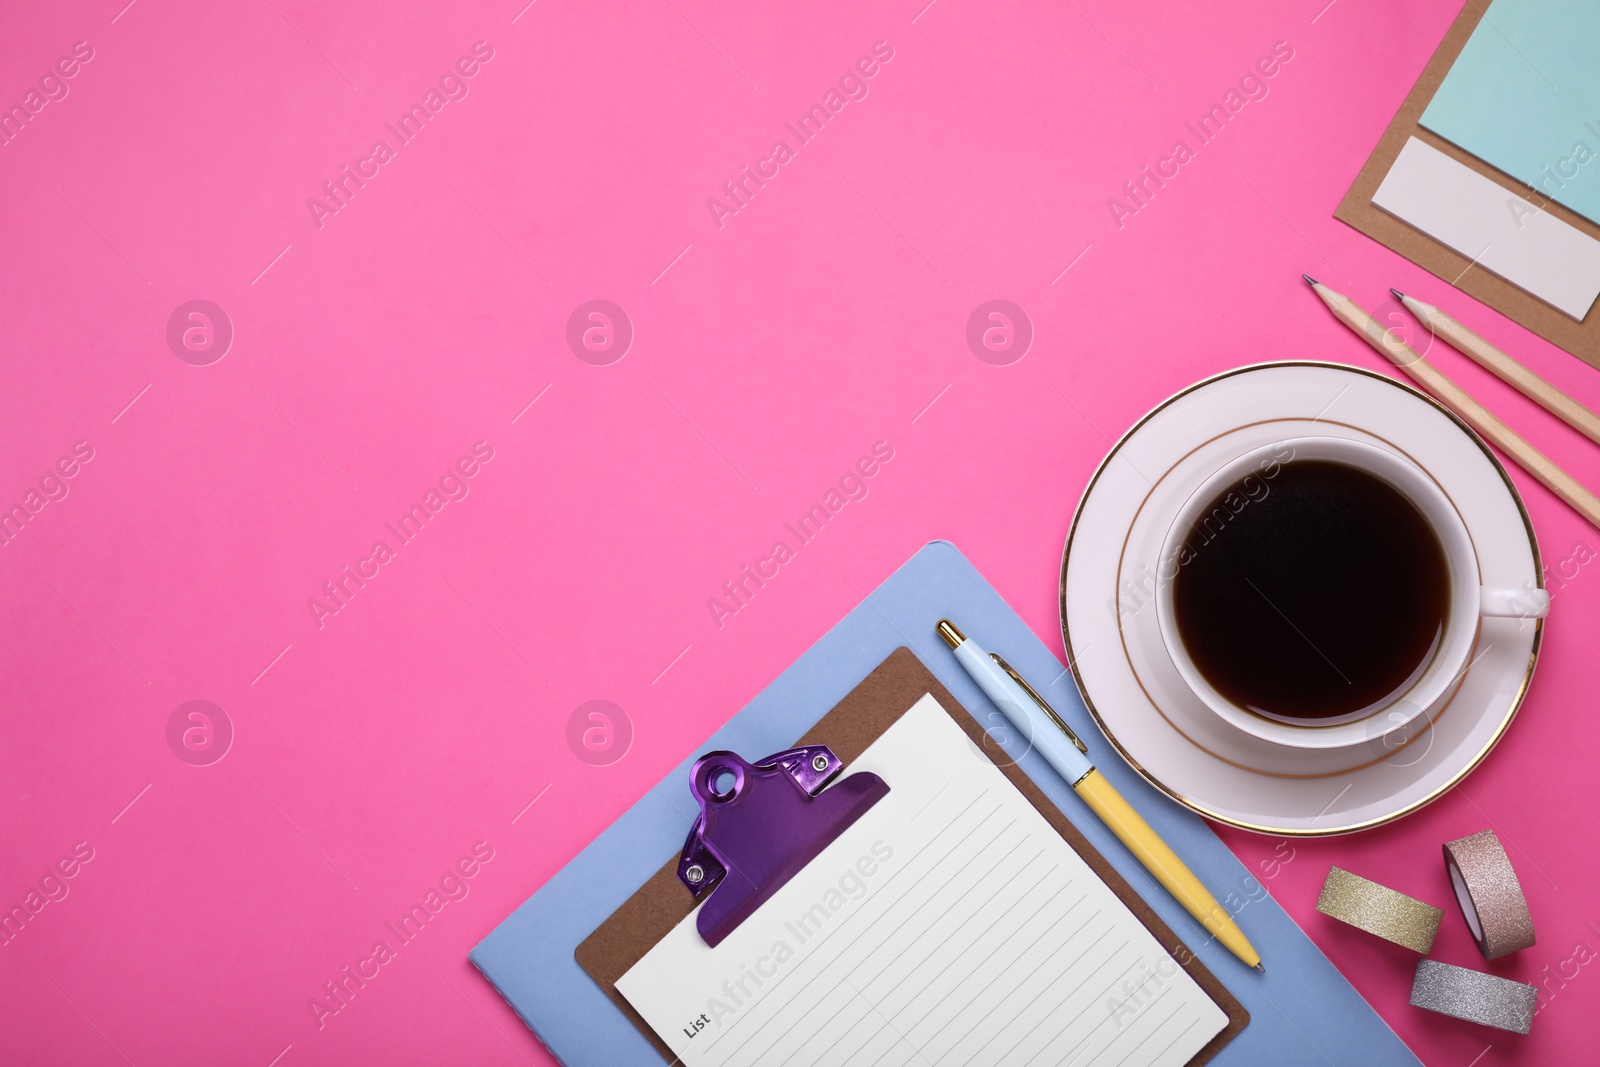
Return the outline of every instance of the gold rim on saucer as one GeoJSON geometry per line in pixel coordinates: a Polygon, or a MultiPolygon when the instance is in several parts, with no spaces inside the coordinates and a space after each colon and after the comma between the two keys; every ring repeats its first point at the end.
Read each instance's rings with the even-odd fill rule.
{"type": "Polygon", "coordinates": [[[1401,810],[1382,817],[1348,825],[1310,829],[1293,829],[1255,824],[1216,812],[1171,788],[1141,765],[1115,736],[1100,713],[1079,673],[1067,616],[1067,565],[1083,507],[1115,456],[1143,426],[1175,402],[1194,391],[1233,376],[1270,368],[1313,367],[1363,375],[1420,398],[1447,417],[1487,458],[1509,492],[1526,532],[1539,588],[1545,588],[1544,571],[1536,536],[1523,499],[1502,464],[1478,435],[1460,417],[1426,393],[1380,373],[1360,367],[1328,361],[1296,360],[1263,362],[1233,369],[1201,380],[1172,395],[1145,414],[1122,435],[1100,463],[1081,496],[1063,548],[1059,592],[1062,637],[1073,680],[1097,726],[1124,759],[1142,778],[1177,802],[1211,820],[1261,834],[1309,838],[1341,835],[1384,825],[1420,810],[1460,783],[1477,768],[1503,737],[1526,697],[1542,642],[1544,619],[1535,619],[1532,643],[1524,673],[1511,704],[1489,740],[1462,769],[1441,786],[1401,810]]]}

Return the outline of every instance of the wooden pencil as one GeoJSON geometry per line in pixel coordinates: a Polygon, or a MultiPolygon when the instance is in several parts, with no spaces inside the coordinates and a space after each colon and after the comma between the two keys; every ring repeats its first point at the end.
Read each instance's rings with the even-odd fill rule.
{"type": "Polygon", "coordinates": [[[1600,444],[1600,416],[1536,373],[1485,340],[1437,307],[1390,289],[1392,293],[1433,333],[1594,441],[1600,444]]]}
{"type": "Polygon", "coordinates": [[[1460,417],[1482,436],[1511,457],[1515,462],[1596,527],[1600,529],[1600,499],[1475,400],[1438,369],[1401,341],[1350,299],[1307,276],[1303,276],[1336,317],[1460,417]]]}

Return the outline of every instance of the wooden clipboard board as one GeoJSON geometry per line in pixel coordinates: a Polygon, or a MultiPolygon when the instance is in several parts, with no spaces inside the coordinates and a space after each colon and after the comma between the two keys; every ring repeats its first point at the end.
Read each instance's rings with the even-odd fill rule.
{"type": "MultiPolygon", "coordinates": [[[[677,924],[692,913],[695,904],[676,876],[679,841],[661,843],[670,859],[632,896],[575,949],[576,961],[668,1062],[676,1062],[673,1053],[616,988],[616,982],[677,924]]],[[[976,745],[993,759],[999,750],[972,715],[964,709],[910,650],[901,646],[794,744],[827,744],[847,765],[925,694],[932,694],[976,745]]],[[[1026,774],[1009,762],[994,761],[1002,773],[1120,899],[1228,1017],[1228,1025],[1189,1062],[1192,1066],[1206,1063],[1249,1023],[1248,1012],[1116,871],[1026,774]]]]}
{"type": "Polygon", "coordinates": [[[1487,1],[1472,0],[1466,3],[1333,216],[1586,362],[1600,368],[1600,315],[1592,309],[1581,323],[1471,261],[1463,255],[1375,206],[1371,200],[1409,138],[1413,136],[1592,238],[1600,241],[1600,226],[1524,184],[1420,125],[1422,115],[1484,15],[1487,1]]]}

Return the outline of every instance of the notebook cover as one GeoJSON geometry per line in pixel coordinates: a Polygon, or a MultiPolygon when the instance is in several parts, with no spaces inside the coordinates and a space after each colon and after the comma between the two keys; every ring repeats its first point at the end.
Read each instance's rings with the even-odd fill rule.
{"type": "MultiPolygon", "coordinates": [[[[972,740],[1112,890],[1228,1017],[1228,1025],[1188,1063],[1205,1064],[1250,1021],[1246,1010],[1030,779],[1014,765],[967,709],[961,706],[908,648],[899,647],[794,745],[825,744],[848,765],[926,693],[931,693],[972,740]]],[[[576,960],[669,1062],[675,1060],[672,1052],[616,988],[615,982],[694,909],[694,901],[677,877],[677,858],[682,842],[670,843],[671,858],[649,881],[576,948],[576,960]]],[[[766,753],[740,753],[750,760],[766,753]]]]}
{"type": "Polygon", "coordinates": [[[1239,919],[1270,968],[1265,976],[1248,971],[1171,899],[1035,752],[1006,751],[1048,797],[1251,1013],[1251,1023],[1212,1060],[1213,1067],[1326,1067],[1331,1063],[1360,1063],[1364,1067],[1415,1067],[1419,1062],[1245,867],[1200,818],[1162,795],[1119,759],[1094,724],[1057,655],[1036,636],[953,544],[937,540],[922,548],[711,737],[685,750],[684,761],[473,948],[470,959],[565,1067],[604,1067],[655,1062],[653,1046],[577,963],[574,949],[660,869],[663,841],[682,842],[697,812],[682,787],[694,757],[711,748],[764,754],[788,747],[898,646],[910,647],[954,697],[988,726],[1000,714],[955,662],[933,628],[946,615],[975,637],[1005,655],[1088,743],[1101,771],[1219,897],[1252,891],[1239,919]]]}
{"type": "Polygon", "coordinates": [[[1581,323],[1483,268],[1475,267],[1470,259],[1376,207],[1371,199],[1409,137],[1414,136],[1590,237],[1600,240],[1600,226],[1522,183],[1419,124],[1421,116],[1484,15],[1484,6],[1467,2],[1335,212],[1335,217],[1588,363],[1600,368],[1600,314],[1592,309],[1581,323]]]}

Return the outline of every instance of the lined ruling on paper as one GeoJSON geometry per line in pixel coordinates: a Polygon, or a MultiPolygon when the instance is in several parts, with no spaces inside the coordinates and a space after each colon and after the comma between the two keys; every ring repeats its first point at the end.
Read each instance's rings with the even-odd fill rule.
{"type": "Polygon", "coordinates": [[[931,695],[925,695],[846,770],[875,771],[890,785],[889,793],[713,950],[700,938],[691,913],[617,981],[617,987],[687,1067],[794,1067],[857,1064],[993,1067],[997,1065],[1183,1065],[1227,1025],[1227,1017],[1064,840],[971,742],[931,695]]]}

